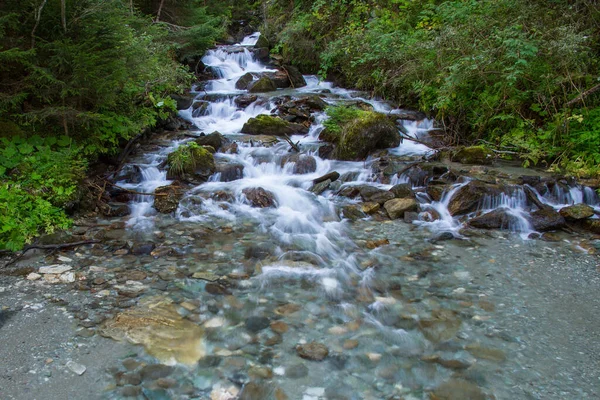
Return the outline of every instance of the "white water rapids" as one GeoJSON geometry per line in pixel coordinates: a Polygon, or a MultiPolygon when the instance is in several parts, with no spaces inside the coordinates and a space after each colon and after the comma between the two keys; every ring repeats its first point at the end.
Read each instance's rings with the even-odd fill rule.
{"type": "MultiPolygon", "coordinates": [[[[406,176],[393,176],[389,185],[378,182],[371,170],[372,159],[362,162],[348,162],[322,159],[317,154],[322,123],[326,117],[324,113],[317,113],[308,134],[290,138],[316,160],[315,172],[294,174],[294,163],[284,160],[290,155],[288,143],[281,142],[269,147],[254,141],[240,140],[236,154],[216,153],[216,163],[238,165],[241,171],[240,179],[222,183],[220,173],[215,174],[209,181],[189,191],[176,212],[177,218],[182,221],[205,221],[213,219],[258,221],[263,232],[270,232],[273,241],[281,245],[289,245],[313,253],[325,262],[326,269],[293,269],[284,265],[271,265],[263,268],[263,276],[284,274],[314,275],[327,293],[337,293],[340,289],[340,282],[348,280],[348,271],[358,272],[352,253],[353,244],[344,233],[346,222],[340,217],[337,205],[353,203],[353,200],[338,198],[331,189],[317,196],[309,191],[314,180],[332,171],[339,172],[344,185],[372,184],[386,190],[396,183],[409,182],[406,176]],[[260,187],[274,194],[276,208],[252,208],[243,194],[244,189],[260,187]],[[208,194],[219,191],[229,193],[234,200],[207,199],[208,194]],[[203,193],[201,202],[193,200],[203,193]]],[[[236,80],[248,72],[260,73],[273,70],[255,60],[249,48],[257,41],[259,33],[245,38],[239,45],[209,50],[202,61],[219,77],[207,83],[203,91],[196,92],[197,99],[210,102],[202,115],[195,114],[193,107],[180,111],[181,117],[190,121],[201,131],[207,133],[217,131],[233,140],[240,139],[242,126],[250,119],[262,114],[271,114],[275,107],[273,99],[281,93],[275,92],[259,96],[258,100],[244,108],[238,107],[233,100],[247,91],[235,89],[236,80]]],[[[385,102],[361,97],[358,92],[336,87],[313,76],[305,76],[307,86],[297,89],[287,89],[282,92],[293,97],[308,93],[321,94],[327,103],[334,104],[341,101],[358,100],[371,104],[376,111],[393,114],[401,112],[385,102]]],[[[169,152],[185,141],[178,141],[154,153],[146,154],[138,164],[143,178],[139,183],[119,182],[122,186],[141,192],[151,192],[170,183],[166,178],[166,172],[158,168],[169,152]]],[[[417,196],[423,212],[433,209],[439,217],[433,221],[422,218],[414,223],[436,231],[449,231],[457,236],[462,223],[448,212],[448,201],[465,182],[455,185],[443,195],[439,202],[432,201],[422,190],[417,196]]],[[[492,210],[499,207],[505,207],[519,222],[508,227],[526,237],[532,230],[525,216],[526,199],[522,191],[513,194],[485,200],[478,211],[492,210]]],[[[567,204],[585,202],[598,208],[598,198],[592,189],[575,186],[562,189],[556,184],[553,191],[539,197],[540,201],[558,208],[567,204]]],[[[151,229],[155,214],[152,197],[139,195],[131,204],[132,214],[128,224],[134,229],[151,229]]],[[[432,152],[426,145],[407,140],[388,152],[394,156],[419,156],[432,152]]],[[[420,121],[403,121],[407,136],[422,138],[433,126],[433,122],[427,119],[420,121]]]]}

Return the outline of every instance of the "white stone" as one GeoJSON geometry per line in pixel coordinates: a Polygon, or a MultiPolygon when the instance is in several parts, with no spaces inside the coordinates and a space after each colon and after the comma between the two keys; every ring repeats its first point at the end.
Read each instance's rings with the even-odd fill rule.
{"type": "Polygon", "coordinates": [[[205,328],[215,328],[222,327],[225,323],[225,319],[220,317],[214,317],[205,322],[204,325],[205,328]]]}
{"type": "Polygon", "coordinates": [[[66,283],[71,283],[75,282],[76,278],[75,273],[73,272],[69,272],[62,274],[59,278],[61,282],[66,283]]]}
{"type": "Polygon", "coordinates": [[[34,281],[38,280],[43,276],[37,273],[31,272],[33,273],[28,274],[26,278],[28,280],[34,281]]]}
{"type": "Polygon", "coordinates": [[[59,275],[55,274],[45,274],[43,277],[44,281],[48,283],[60,283],[59,275]]]}
{"type": "Polygon", "coordinates": [[[40,267],[38,272],[41,274],[61,274],[65,272],[69,271],[73,268],[72,267],[67,265],[55,264],[57,265],[52,265],[48,266],[40,267]]]}
{"type": "Polygon", "coordinates": [[[324,396],[325,392],[325,388],[319,387],[311,387],[306,389],[305,394],[309,395],[310,396],[315,396],[319,397],[320,396],[324,396]]]}
{"type": "Polygon", "coordinates": [[[91,272],[106,272],[106,268],[97,266],[91,266],[87,269],[91,272]]]}
{"type": "Polygon", "coordinates": [[[280,376],[284,376],[285,374],[285,368],[280,366],[273,369],[274,374],[280,376]]]}
{"type": "Polygon", "coordinates": [[[69,361],[66,365],[70,370],[76,374],[81,376],[85,372],[87,368],[84,365],[80,364],[77,363],[73,361],[69,361]]]}
{"type": "Polygon", "coordinates": [[[62,262],[70,262],[74,261],[72,259],[61,255],[62,256],[58,256],[58,260],[62,262]]]}

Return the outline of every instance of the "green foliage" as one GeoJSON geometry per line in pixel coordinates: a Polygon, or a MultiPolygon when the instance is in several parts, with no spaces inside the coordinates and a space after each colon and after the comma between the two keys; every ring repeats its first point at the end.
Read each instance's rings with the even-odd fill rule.
{"type": "Polygon", "coordinates": [[[369,114],[365,111],[363,111],[355,107],[341,105],[339,106],[330,106],[326,108],[325,112],[329,118],[325,120],[323,124],[326,129],[333,134],[337,134],[341,133],[343,126],[348,123],[355,119],[359,118],[364,115],[369,114]]]}
{"type": "Polygon", "coordinates": [[[194,142],[189,142],[189,143],[182,145],[175,151],[168,155],[167,162],[169,170],[169,174],[173,176],[181,176],[187,173],[193,174],[198,168],[203,168],[214,169],[214,159],[212,154],[205,148],[194,142]]]}
{"type": "MultiPolygon", "coordinates": [[[[595,144],[597,135],[592,138],[590,132],[598,132],[595,118],[600,104],[597,94],[586,98],[583,109],[571,112],[567,103],[598,83],[600,68],[597,55],[600,48],[597,31],[600,21],[600,7],[596,2],[574,1],[533,2],[524,0],[444,1],[436,0],[333,1],[309,0],[296,1],[293,10],[282,0],[273,2],[267,22],[273,31],[278,31],[276,48],[293,63],[303,66],[311,59],[305,48],[311,47],[320,54],[320,73],[383,97],[395,99],[404,107],[417,108],[432,115],[445,126],[455,143],[469,143],[484,139],[497,145],[509,146],[531,163],[546,162],[548,166],[562,167],[572,171],[574,165],[593,165],[600,151],[595,144]],[[574,118],[575,114],[583,116],[582,122],[574,118]]],[[[315,71],[309,64],[305,71],[315,71]]]]}

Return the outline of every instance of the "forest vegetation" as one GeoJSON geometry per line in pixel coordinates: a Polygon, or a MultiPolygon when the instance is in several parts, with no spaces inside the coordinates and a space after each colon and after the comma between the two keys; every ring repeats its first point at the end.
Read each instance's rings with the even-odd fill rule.
{"type": "Polygon", "coordinates": [[[227,40],[230,23],[243,19],[267,37],[273,54],[282,55],[284,62],[298,66],[303,73],[315,73],[349,87],[360,89],[433,117],[446,130],[450,144],[482,144],[530,165],[581,176],[599,175],[600,167],[600,6],[593,0],[470,0],[450,1],[428,0],[282,0],[241,1],[223,0],[4,0],[0,6],[0,248],[17,250],[38,234],[68,227],[70,221],[66,212],[78,201],[79,183],[92,163],[115,156],[132,138],[166,120],[175,110],[175,102],[169,95],[187,90],[195,78],[187,66],[220,40],[227,40]]]}

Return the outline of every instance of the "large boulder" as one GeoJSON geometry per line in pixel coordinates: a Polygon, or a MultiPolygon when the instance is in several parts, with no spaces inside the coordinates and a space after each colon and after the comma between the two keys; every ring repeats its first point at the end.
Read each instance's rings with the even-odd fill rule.
{"type": "Polygon", "coordinates": [[[273,81],[267,76],[263,75],[262,77],[255,81],[251,82],[248,86],[248,91],[251,93],[258,93],[271,92],[276,90],[277,88],[273,81]]]}
{"type": "Polygon", "coordinates": [[[342,127],[342,132],[339,136],[336,148],[332,157],[342,160],[364,160],[369,154],[375,150],[396,147],[400,144],[400,137],[397,126],[384,114],[373,112],[363,112],[359,117],[354,119],[342,127]]]}
{"type": "Polygon", "coordinates": [[[256,48],[268,48],[270,47],[268,39],[263,35],[260,35],[255,45],[253,46],[256,48]]]}
{"type": "Polygon", "coordinates": [[[234,99],[234,103],[239,107],[241,108],[245,108],[247,107],[258,99],[257,95],[253,95],[247,94],[249,95],[245,95],[239,96],[234,99]]]}
{"type": "Polygon", "coordinates": [[[374,202],[382,205],[395,197],[392,192],[368,185],[364,185],[359,188],[361,197],[365,202],[374,202]]]}
{"type": "Polygon", "coordinates": [[[213,148],[217,151],[228,141],[225,137],[216,131],[208,135],[201,134],[195,141],[198,145],[203,146],[209,146],[213,148]]]}
{"type": "Polygon", "coordinates": [[[565,226],[566,222],[564,217],[551,207],[547,206],[544,208],[531,213],[529,217],[529,220],[534,230],[542,232],[546,231],[559,229],[565,226]]]}
{"type": "Polygon", "coordinates": [[[406,212],[413,212],[418,210],[418,205],[415,199],[409,198],[395,198],[384,203],[384,207],[390,218],[393,219],[403,218],[406,212]]]}
{"type": "Polygon", "coordinates": [[[496,185],[487,184],[481,181],[477,181],[475,180],[468,183],[457,190],[449,201],[448,208],[451,215],[456,215],[465,214],[476,210],[477,208],[483,200],[485,196],[498,196],[501,192],[500,188],[496,185]]]}
{"type": "Polygon", "coordinates": [[[286,65],[282,67],[286,70],[293,88],[298,88],[306,86],[307,84],[303,76],[297,68],[293,66],[289,65],[286,65]]]}
{"type": "Polygon", "coordinates": [[[264,74],[266,76],[272,81],[277,88],[289,88],[291,85],[291,83],[287,73],[282,70],[278,70],[273,72],[268,72],[264,74]]]}
{"type": "Polygon", "coordinates": [[[415,196],[410,184],[404,183],[402,184],[398,184],[393,186],[389,191],[393,194],[395,198],[412,198],[415,196]]]}
{"type": "Polygon", "coordinates": [[[562,208],[559,212],[566,220],[570,221],[574,221],[586,219],[592,217],[595,213],[594,209],[590,206],[586,204],[576,204],[562,208]]]}
{"type": "Polygon", "coordinates": [[[293,174],[305,174],[315,172],[317,166],[315,158],[311,156],[303,154],[294,154],[282,157],[281,162],[282,167],[288,163],[295,163],[293,170],[293,174]]]}
{"type": "Polygon", "coordinates": [[[253,207],[262,208],[267,208],[276,207],[275,197],[273,193],[262,188],[261,186],[257,188],[247,188],[242,191],[248,201],[253,207]]]}
{"type": "Polygon", "coordinates": [[[191,107],[194,101],[194,96],[188,95],[171,94],[171,98],[176,101],[177,110],[186,110],[191,107]]]}
{"type": "Polygon", "coordinates": [[[223,164],[217,164],[217,172],[220,173],[220,182],[229,182],[243,178],[244,165],[235,163],[225,163],[223,164]]]}
{"type": "Polygon", "coordinates": [[[238,79],[238,80],[235,85],[235,88],[239,90],[244,90],[248,89],[249,85],[254,81],[254,77],[251,73],[247,73],[238,79]]]}
{"type": "Polygon", "coordinates": [[[175,179],[179,178],[185,181],[206,181],[215,171],[215,164],[213,154],[205,147],[199,146],[196,142],[191,142],[181,146],[173,152],[168,155],[167,160],[168,171],[167,176],[168,179],[175,179]]]}
{"type": "Polygon", "coordinates": [[[499,208],[492,211],[482,215],[469,220],[468,224],[474,228],[487,229],[509,229],[514,226],[518,223],[518,218],[508,213],[507,209],[503,208],[499,208]]]}
{"type": "Polygon", "coordinates": [[[299,134],[307,134],[309,129],[302,125],[288,122],[280,118],[274,117],[267,115],[260,115],[255,118],[251,118],[248,122],[243,125],[241,132],[242,133],[253,135],[262,135],[279,136],[299,134]]]}
{"type": "Polygon", "coordinates": [[[482,146],[472,146],[470,147],[465,147],[458,150],[452,155],[451,160],[465,164],[470,164],[487,165],[491,164],[494,158],[494,153],[486,147],[482,146]]]}
{"type": "Polygon", "coordinates": [[[177,210],[180,201],[183,195],[183,191],[181,187],[177,183],[173,183],[173,184],[156,188],[155,192],[154,207],[158,212],[163,213],[171,213],[177,210]]]}

